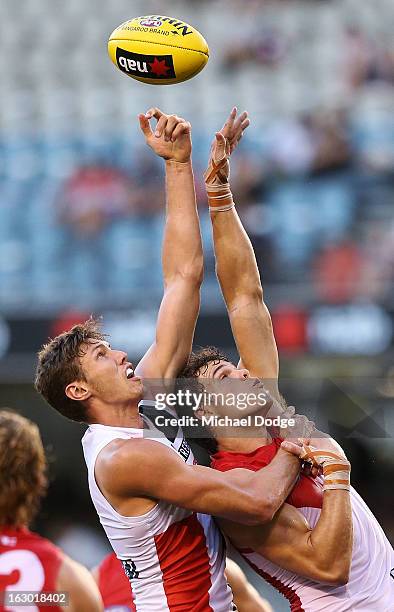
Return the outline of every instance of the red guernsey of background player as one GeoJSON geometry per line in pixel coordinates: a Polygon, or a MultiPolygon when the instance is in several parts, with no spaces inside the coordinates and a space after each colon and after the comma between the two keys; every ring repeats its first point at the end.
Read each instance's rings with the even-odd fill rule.
{"type": "Polygon", "coordinates": [[[50,541],[29,530],[29,526],[38,509],[41,498],[45,495],[47,483],[45,453],[37,426],[19,414],[3,409],[0,412],[0,611],[17,610],[44,610],[48,612],[99,612],[103,610],[101,597],[95,582],[86,568],[72,560],[50,541]],[[30,596],[45,597],[45,606],[31,606],[12,604],[12,596],[24,597],[25,592],[31,592],[30,596]],[[5,600],[8,604],[2,605],[5,600]]]}

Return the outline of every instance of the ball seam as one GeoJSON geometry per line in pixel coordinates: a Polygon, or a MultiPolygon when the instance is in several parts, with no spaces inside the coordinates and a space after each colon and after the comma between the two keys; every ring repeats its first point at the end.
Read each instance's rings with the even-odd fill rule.
{"type": "MultiPolygon", "coordinates": [[[[199,50],[193,49],[186,47],[180,47],[176,45],[172,45],[167,43],[156,42],[148,41],[149,40],[129,39],[130,38],[122,39],[117,38],[115,39],[109,39],[108,43],[109,42],[123,41],[130,42],[141,42],[150,44],[159,45],[167,47],[171,47],[176,48],[182,50],[189,50],[195,52],[200,53],[208,57],[209,59],[209,54],[210,53],[199,50]]],[[[145,54],[148,55],[153,55],[151,54],[145,54]]]]}

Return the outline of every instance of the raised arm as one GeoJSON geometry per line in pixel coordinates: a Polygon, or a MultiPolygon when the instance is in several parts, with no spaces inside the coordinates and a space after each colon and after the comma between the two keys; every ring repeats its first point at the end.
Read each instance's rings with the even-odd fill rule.
{"type": "Polygon", "coordinates": [[[331,447],[335,452],[323,450],[315,451],[314,455],[323,466],[325,478],[322,509],[315,527],[311,528],[302,514],[295,507],[285,503],[271,523],[260,527],[240,526],[228,521],[220,521],[221,527],[236,546],[240,548],[251,548],[269,560],[282,568],[313,580],[335,585],[344,585],[348,580],[352,555],[352,517],[350,499],[350,465],[343,454],[337,454],[337,447],[333,443],[331,447]]]}
{"type": "Polygon", "coordinates": [[[257,472],[242,469],[238,469],[223,473],[198,465],[186,465],[178,455],[158,442],[147,440],[115,441],[99,455],[96,465],[96,479],[105,496],[120,514],[132,515],[147,512],[154,504],[153,500],[161,500],[193,511],[217,515],[235,521],[247,524],[260,524],[271,520],[293,487],[299,472],[300,463],[297,457],[301,452],[301,446],[287,442],[283,442],[283,448],[287,448],[290,452],[280,449],[273,461],[266,467],[257,472]],[[138,465],[138,470],[130,470],[131,465],[138,465]]]}
{"type": "Polygon", "coordinates": [[[191,124],[175,115],[166,115],[158,109],[152,109],[144,115],[139,115],[140,126],[147,143],[155,153],[165,160],[166,184],[166,219],[162,255],[164,286],[164,293],[158,316],[155,341],[136,368],[136,372],[145,378],[166,378],[175,377],[186,361],[191,349],[200,300],[199,294],[203,273],[203,256],[200,230],[196,206],[193,172],[191,162],[191,124]],[[150,121],[153,117],[158,120],[154,133],[151,128],[150,121]]]}
{"type": "Polygon", "coordinates": [[[252,376],[277,381],[279,369],[278,354],[270,314],[263,298],[263,290],[255,256],[251,242],[243,226],[233,203],[229,182],[229,158],[249,123],[246,112],[238,116],[234,108],[221,131],[217,133],[212,145],[210,158],[205,178],[212,224],[217,275],[226,304],[234,337],[243,366],[247,368],[252,376]]]}

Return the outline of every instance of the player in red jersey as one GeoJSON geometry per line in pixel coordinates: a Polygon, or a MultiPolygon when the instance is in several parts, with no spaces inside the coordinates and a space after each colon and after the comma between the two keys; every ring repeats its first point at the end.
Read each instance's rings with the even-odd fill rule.
{"type": "Polygon", "coordinates": [[[29,526],[37,511],[40,501],[46,490],[46,463],[45,454],[37,426],[19,414],[3,409],[0,413],[0,612],[28,609],[32,612],[36,610],[44,610],[48,612],[59,612],[63,610],[70,612],[98,612],[103,609],[100,594],[88,570],[68,557],[57,547],[48,540],[29,530],[29,526]],[[45,606],[38,603],[21,608],[10,600],[22,591],[34,592],[35,597],[46,596],[45,606]],[[68,601],[64,599],[62,592],[67,594],[68,601]]]}
{"type": "MultiPolygon", "coordinates": [[[[92,574],[99,588],[103,600],[105,612],[135,612],[135,607],[130,590],[130,584],[125,574],[121,563],[114,553],[110,553],[103,560],[100,565],[92,569],[92,574]]],[[[238,612],[272,612],[272,608],[268,602],[262,599],[256,590],[248,581],[245,575],[239,566],[232,559],[226,558],[226,576],[233,593],[233,599],[238,612]]]]}
{"type": "Polygon", "coordinates": [[[224,577],[224,548],[221,536],[209,514],[214,514],[248,523],[266,522],[271,519],[292,488],[299,472],[301,446],[286,441],[269,467],[256,474],[246,471],[241,485],[239,473],[221,474],[206,467],[195,465],[192,452],[181,434],[171,441],[158,437],[138,408],[143,399],[143,380],[174,378],[189,357],[199,305],[199,290],[202,279],[203,259],[191,161],[191,125],[182,118],[151,109],[144,115],[139,115],[140,127],[147,143],[157,155],[165,160],[167,211],[163,250],[164,293],[157,321],[156,339],[135,370],[123,351],[113,350],[92,321],[78,326],[54,339],[40,352],[35,386],[53,407],[66,417],[89,424],[83,443],[91,496],[102,525],[130,581],[138,610],[214,612],[229,612],[232,608],[231,594],[224,577]],[[152,131],[151,122],[154,118],[158,121],[152,131]]]}
{"type": "MultiPolygon", "coordinates": [[[[332,612],[386,610],[394,609],[394,582],[392,578],[394,563],[394,552],[377,521],[362,499],[350,485],[350,466],[340,447],[322,434],[312,441],[318,448],[307,452],[323,466],[323,477],[312,479],[303,475],[272,522],[262,527],[241,526],[232,521],[220,520],[221,526],[254,570],[287,597],[293,612],[332,612]]],[[[212,347],[192,356],[182,376],[198,376],[204,379],[204,387],[211,389],[214,382],[224,380],[230,383],[244,381],[237,387],[255,387],[265,393],[265,405],[247,404],[241,415],[292,415],[292,411],[286,408],[278,390],[279,360],[269,312],[263,300],[263,291],[252,246],[235,209],[228,181],[229,159],[234,140],[242,136],[241,125],[248,121],[245,113],[237,119],[235,108],[221,132],[216,135],[207,172],[205,176],[212,223],[218,277],[225,300],[234,336],[241,359],[238,368],[212,347]]],[[[280,437],[272,438],[262,422],[254,418],[247,431],[240,425],[225,428],[212,420],[211,431],[218,447],[213,455],[212,466],[221,471],[243,468],[254,471],[269,465],[281,443],[280,437]]],[[[198,410],[203,417],[229,415],[229,407],[209,403],[198,410]]],[[[233,410],[232,417],[240,416],[240,411],[233,410]]]]}

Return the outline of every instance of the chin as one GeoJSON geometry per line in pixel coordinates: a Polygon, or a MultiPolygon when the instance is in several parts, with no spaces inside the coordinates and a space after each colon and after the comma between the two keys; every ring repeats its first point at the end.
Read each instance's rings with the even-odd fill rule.
{"type": "Polygon", "coordinates": [[[265,416],[269,411],[272,407],[274,403],[274,401],[272,397],[269,393],[265,391],[265,399],[266,403],[263,405],[255,406],[251,406],[246,409],[247,414],[250,415],[260,415],[265,416]]]}
{"type": "Polygon", "coordinates": [[[139,401],[143,399],[144,391],[142,380],[138,380],[133,384],[132,391],[132,396],[139,401]]]}

